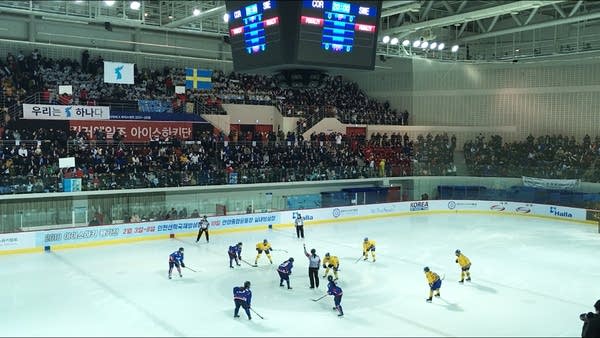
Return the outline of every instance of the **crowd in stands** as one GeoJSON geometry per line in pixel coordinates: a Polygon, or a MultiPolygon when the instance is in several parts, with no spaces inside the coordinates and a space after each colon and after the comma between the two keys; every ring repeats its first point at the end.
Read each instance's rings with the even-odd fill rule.
{"type": "Polygon", "coordinates": [[[576,141],[574,137],[558,135],[548,135],[536,137],[529,135],[524,141],[507,143],[502,141],[502,136],[495,135],[487,139],[481,135],[474,140],[469,141],[464,144],[464,152],[466,163],[471,175],[480,176],[504,176],[515,177],[528,176],[544,178],[569,179],[578,178],[593,182],[600,182],[600,137],[596,136],[593,142],[589,135],[585,135],[581,142],[576,141]]]}
{"type": "Polygon", "coordinates": [[[184,93],[175,94],[175,86],[185,84],[185,69],[165,67],[161,70],[142,69],[134,68],[135,85],[123,85],[104,83],[103,76],[104,59],[100,56],[92,58],[88,51],[84,51],[80,60],[64,59],[54,60],[44,56],[37,49],[27,56],[20,50],[16,57],[9,52],[5,62],[0,60],[1,103],[4,109],[10,109],[11,116],[17,116],[25,99],[29,96],[39,93],[38,103],[96,105],[111,105],[117,107],[126,104],[136,105],[137,99],[170,101],[175,112],[225,114],[221,103],[236,103],[277,105],[286,116],[311,117],[332,116],[345,123],[403,125],[408,124],[408,111],[401,112],[391,108],[388,102],[382,103],[367,96],[356,83],[343,80],[341,76],[326,77],[317,88],[284,88],[279,86],[274,76],[243,74],[232,72],[228,74],[218,70],[213,72],[212,90],[188,90],[184,93]],[[68,84],[73,87],[73,94],[58,93],[58,86],[68,84]]]}
{"type": "Polygon", "coordinates": [[[259,132],[240,134],[234,131],[226,135],[222,133],[203,132],[195,136],[193,141],[182,141],[175,139],[154,140],[144,144],[123,143],[119,140],[105,138],[99,130],[91,138],[84,132],[45,129],[27,130],[0,128],[0,179],[1,193],[42,192],[62,191],[61,178],[82,178],[83,190],[140,188],[237,183],[258,183],[394,176],[447,174],[446,169],[451,165],[451,147],[446,146],[448,142],[448,135],[420,137],[415,141],[395,133],[390,136],[374,134],[367,141],[364,136],[348,136],[337,133],[325,134],[312,134],[306,141],[301,135],[294,132],[259,132]],[[58,169],[58,158],[74,156],[78,167],[68,169],[58,169]],[[412,166],[432,168],[439,165],[441,170],[421,169],[413,171],[412,166]],[[238,176],[233,182],[232,173],[238,176]]]}

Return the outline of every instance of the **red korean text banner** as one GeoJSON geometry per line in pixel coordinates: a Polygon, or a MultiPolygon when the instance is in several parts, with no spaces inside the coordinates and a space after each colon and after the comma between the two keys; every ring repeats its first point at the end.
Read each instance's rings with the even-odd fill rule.
{"type": "Polygon", "coordinates": [[[182,122],[162,122],[124,121],[87,121],[71,120],[69,123],[70,127],[75,129],[77,132],[84,131],[87,133],[90,140],[95,140],[94,131],[97,129],[104,129],[107,140],[112,140],[114,133],[119,129],[124,136],[124,142],[147,142],[154,139],[156,135],[161,140],[176,138],[182,140],[188,140],[192,138],[192,123],[182,122]]]}

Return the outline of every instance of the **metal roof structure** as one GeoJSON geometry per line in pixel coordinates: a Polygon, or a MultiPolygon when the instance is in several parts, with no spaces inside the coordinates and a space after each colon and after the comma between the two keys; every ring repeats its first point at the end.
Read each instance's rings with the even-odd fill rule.
{"type": "MultiPolygon", "coordinates": [[[[420,57],[456,60],[493,61],[520,58],[536,58],[568,54],[593,53],[600,50],[600,1],[588,0],[543,0],[521,1],[483,0],[400,0],[402,1],[383,1],[379,35],[378,53],[381,58],[392,57],[420,57]],[[427,41],[429,48],[413,47],[414,40],[427,41]],[[434,42],[438,45],[443,42],[446,47],[442,52],[430,46],[434,42]],[[450,47],[457,44],[460,48],[458,53],[451,53],[450,47]],[[389,36],[388,43],[383,43],[383,36],[389,36]]],[[[46,20],[71,22],[96,23],[109,22],[115,26],[139,28],[204,36],[221,37],[228,34],[227,24],[223,20],[225,2],[221,0],[172,0],[124,0],[106,1],[102,0],[14,1],[0,1],[0,12],[9,14],[34,15],[46,20]],[[139,8],[132,7],[132,2],[138,2],[139,8]]]]}

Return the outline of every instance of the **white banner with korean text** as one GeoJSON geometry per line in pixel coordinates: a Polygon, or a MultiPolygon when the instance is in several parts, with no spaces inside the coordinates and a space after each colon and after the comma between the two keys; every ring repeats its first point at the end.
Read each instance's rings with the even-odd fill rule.
{"type": "Polygon", "coordinates": [[[524,186],[530,187],[547,189],[564,190],[570,190],[574,189],[579,185],[580,181],[579,179],[547,179],[522,176],[522,181],[524,186]]]}
{"type": "Polygon", "coordinates": [[[23,118],[26,119],[49,120],[110,120],[110,107],[106,106],[90,106],[68,105],[56,105],[34,104],[23,104],[23,118]]]}

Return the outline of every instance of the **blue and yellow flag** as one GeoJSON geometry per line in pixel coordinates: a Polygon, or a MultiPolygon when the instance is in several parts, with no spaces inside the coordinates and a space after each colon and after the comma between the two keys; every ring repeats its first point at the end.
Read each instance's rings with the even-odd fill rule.
{"type": "Polygon", "coordinates": [[[190,68],[186,68],[186,78],[185,85],[186,89],[212,89],[212,79],[211,81],[212,74],[212,70],[190,68]]]}

